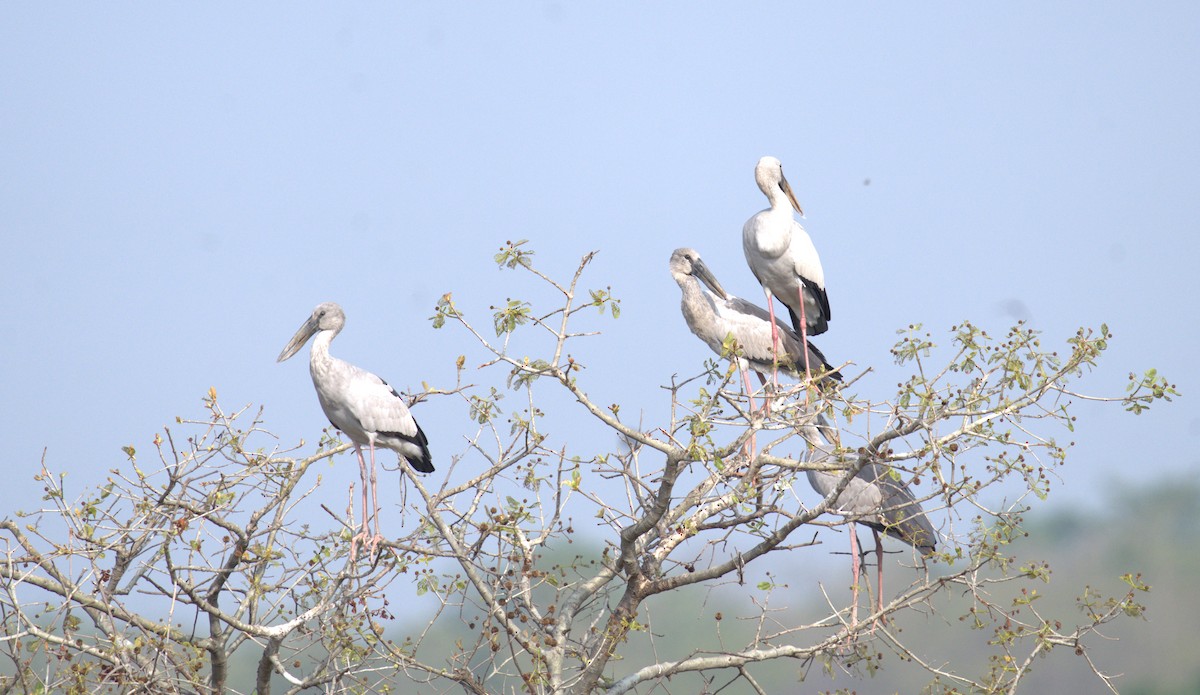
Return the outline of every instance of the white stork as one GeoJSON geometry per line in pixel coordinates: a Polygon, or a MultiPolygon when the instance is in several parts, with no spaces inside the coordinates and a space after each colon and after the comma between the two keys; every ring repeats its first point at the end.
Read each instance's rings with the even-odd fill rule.
{"type": "MultiPolygon", "coordinates": [[[[774,316],[773,295],[787,306],[793,326],[800,335],[803,344],[807,344],[809,335],[817,335],[826,332],[831,315],[820,258],[807,232],[793,217],[792,210],[803,214],[783,173],[780,161],[776,157],[766,156],[760,159],[755,169],[755,180],[770,202],[770,206],[752,216],[743,226],[743,247],[746,259],[754,275],[764,289],[770,314],[774,316]]],[[[811,379],[810,365],[805,354],[805,373],[811,379]]],[[[775,331],[773,341],[779,341],[775,331]]]]}
{"type": "Polygon", "coordinates": [[[329,421],[352,441],[359,461],[362,481],[362,531],[351,540],[351,560],[355,557],[356,543],[366,544],[372,554],[383,537],[379,532],[379,506],[376,488],[375,449],[377,445],[396,451],[401,459],[421,473],[434,472],[426,436],[411,414],[401,396],[381,378],[331,355],[329,351],[331,342],[344,327],[345,315],[339,304],[327,302],[319,305],[283,349],[276,361],[281,362],[293,356],[315,335],[311,351],[310,371],[320,404],[329,421]],[[368,485],[374,507],[375,534],[369,532],[368,485]],[[369,446],[371,463],[369,471],[361,449],[362,445],[369,446]]]}

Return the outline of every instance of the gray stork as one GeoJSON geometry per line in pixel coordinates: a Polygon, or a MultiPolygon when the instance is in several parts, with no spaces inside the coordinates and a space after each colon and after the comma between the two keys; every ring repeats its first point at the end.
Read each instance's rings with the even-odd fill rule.
{"type": "MultiPolygon", "coordinates": [[[[815,345],[808,343],[806,352],[796,334],[760,307],[726,292],[694,249],[681,247],[673,252],[668,266],[682,293],[681,309],[689,329],[719,355],[725,354],[725,340],[732,335],[741,351],[736,363],[742,376],[750,409],[755,410],[748,372],[752,368],[758,375],[761,383],[765,386],[764,374],[774,374],[775,364],[798,379],[801,360],[814,362],[824,369],[823,383],[831,385],[843,377],[830,366],[815,345]],[[773,348],[772,327],[780,334],[784,354],[775,358],[773,348]]],[[[753,459],[757,438],[753,435],[744,448],[747,459],[753,459]]],[[[764,409],[769,409],[769,400],[764,400],[764,409]]]]}
{"type": "Polygon", "coordinates": [[[799,335],[775,318],[773,327],[771,315],[760,307],[726,292],[712,274],[695,249],[679,247],[670,256],[669,268],[682,293],[681,310],[691,331],[719,355],[723,354],[726,339],[732,335],[741,351],[738,361],[749,396],[751,391],[746,368],[754,370],[760,376],[772,373],[775,362],[789,375],[798,378],[802,375],[801,365],[811,362],[824,369],[823,379],[841,381],[842,375],[834,370],[817,347],[809,342],[806,355],[799,335]],[[777,340],[783,351],[776,361],[772,350],[773,332],[778,334],[777,340]]]}
{"type": "MultiPolygon", "coordinates": [[[[831,511],[870,528],[874,536],[877,565],[877,610],[882,610],[883,555],[880,532],[898,539],[914,547],[926,558],[936,551],[937,536],[923,509],[909,488],[894,475],[890,467],[881,463],[869,462],[860,469],[839,496],[831,511]]],[[[822,498],[828,497],[835,489],[845,473],[809,469],[807,473],[808,482],[822,498]]],[[[803,427],[801,432],[813,447],[814,453],[832,459],[836,458],[832,446],[816,436],[816,430],[830,431],[831,427],[822,415],[817,417],[819,425],[803,427]]],[[[853,573],[851,623],[857,623],[858,579],[862,569],[860,550],[856,532],[850,528],[852,567],[853,573]]]]}
{"type": "MultiPolygon", "coordinates": [[[[780,161],[776,157],[766,156],[760,159],[755,168],[755,181],[770,202],[770,206],[752,216],[743,226],[743,249],[750,269],[764,289],[770,313],[774,316],[773,295],[787,306],[793,326],[800,335],[802,343],[807,344],[809,335],[817,335],[826,332],[831,315],[820,258],[807,232],[792,216],[792,210],[803,214],[783,173],[780,161]]],[[[805,372],[811,376],[806,353],[805,372]]]]}
{"type": "Polygon", "coordinates": [[[379,531],[379,506],[376,489],[375,449],[377,445],[396,451],[401,459],[421,473],[434,472],[426,436],[411,414],[401,396],[381,378],[333,356],[329,352],[330,344],[345,325],[345,315],[339,304],[327,302],[319,305],[283,349],[276,361],[281,362],[293,356],[315,335],[311,351],[310,371],[320,404],[329,421],[352,441],[359,461],[362,481],[362,531],[351,540],[351,560],[355,555],[356,543],[366,544],[372,553],[383,538],[379,531]],[[368,484],[374,509],[375,535],[370,534],[367,495],[368,484]],[[369,471],[361,449],[362,444],[369,446],[371,463],[369,471]]]}

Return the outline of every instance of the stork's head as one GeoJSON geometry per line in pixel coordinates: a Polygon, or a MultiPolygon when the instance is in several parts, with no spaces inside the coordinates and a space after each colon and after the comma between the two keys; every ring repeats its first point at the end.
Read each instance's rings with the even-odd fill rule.
{"type": "Polygon", "coordinates": [[[782,171],[782,166],[780,160],[772,156],[763,156],[758,162],[755,169],[755,180],[760,189],[774,205],[782,194],[794,209],[803,217],[803,212],[794,195],[791,188],[782,171]]]}
{"type": "Polygon", "coordinates": [[[687,247],[677,249],[673,252],[669,262],[670,272],[677,282],[684,282],[687,276],[691,276],[697,278],[715,294],[723,299],[727,298],[727,294],[709,270],[696,250],[687,247]]]}
{"type": "Polygon", "coordinates": [[[281,362],[288,359],[297,353],[307,342],[312,336],[321,331],[332,331],[335,336],[343,328],[345,321],[345,314],[339,305],[333,302],[326,302],[317,306],[309,318],[304,323],[280,353],[276,361],[281,362]]]}

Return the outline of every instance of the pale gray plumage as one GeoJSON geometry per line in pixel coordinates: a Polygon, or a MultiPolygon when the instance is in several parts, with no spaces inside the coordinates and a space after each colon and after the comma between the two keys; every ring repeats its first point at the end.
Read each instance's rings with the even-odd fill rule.
{"type": "Polygon", "coordinates": [[[764,156],[756,164],[755,179],[760,189],[769,200],[770,206],[752,216],[743,226],[743,250],[751,271],[763,287],[769,302],[772,295],[788,307],[794,329],[806,337],[825,333],[831,315],[820,258],[810,237],[801,225],[793,218],[792,211],[803,214],[783,173],[780,161],[776,157],[764,156]],[[802,323],[800,298],[802,289],[804,298],[802,323]]]}
{"type": "MultiPolygon", "coordinates": [[[[733,336],[742,352],[741,363],[761,374],[771,374],[773,364],[771,318],[767,311],[745,300],[727,293],[715,278],[695,249],[681,247],[673,252],[669,262],[670,272],[682,291],[681,309],[689,328],[718,355],[722,355],[726,337],[733,336]]],[[[782,349],[779,358],[779,367],[797,379],[803,375],[805,361],[801,337],[776,318],[775,322],[782,349]]],[[[809,363],[821,366],[827,379],[841,380],[841,374],[832,370],[821,351],[809,342],[808,347],[809,363]]]]}
{"type": "Polygon", "coordinates": [[[332,356],[329,351],[330,344],[345,325],[345,314],[337,303],[325,302],[317,307],[280,353],[277,361],[281,362],[294,356],[314,334],[310,360],[310,373],[322,408],[331,423],[353,442],[359,462],[362,481],[362,532],[351,541],[351,560],[355,554],[356,543],[365,543],[373,550],[382,537],[379,533],[379,508],[376,481],[375,448],[379,445],[393,450],[417,471],[428,473],[433,471],[427,438],[399,394],[378,376],[332,356]],[[372,536],[369,532],[368,487],[374,508],[377,532],[372,536]],[[370,457],[369,471],[362,452],[362,445],[369,447],[370,457]]]}
{"type": "Polygon", "coordinates": [[[330,344],[345,325],[344,311],[336,303],[326,302],[317,307],[280,354],[277,361],[281,362],[294,356],[315,333],[310,360],[310,373],[322,408],[331,423],[357,445],[382,446],[394,450],[418,471],[428,473],[433,471],[427,439],[399,394],[380,377],[332,356],[329,351],[330,344]]]}
{"type": "MultiPolygon", "coordinates": [[[[832,511],[869,527],[874,531],[886,533],[913,546],[924,556],[936,551],[936,534],[919,503],[907,485],[896,479],[886,465],[868,462],[858,472],[839,496],[832,511]]],[[[807,470],[808,482],[819,495],[826,497],[835,489],[843,474],[833,471],[807,470]]]]}
{"type": "MultiPolygon", "coordinates": [[[[877,607],[882,611],[882,549],[878,533],[882,532],[905,542],[927,557],[936,551],[937,535],[920,504],[907,485],[896,478],[885,464],[867,462],[855,475],[838,496],[830,511],[871,528],[876,545],[876,556],[878,578],[877,607]]],[[[812,447],[812,459],[836,460],[833,448],[826,438],[818,436],[818,430],[831,431],[831,427],[822,415],[817,417],[818,425],[808,425],[801,428],[801,432],[812,447]]],[[[806,471],[809,484],[825,499],[832,494],[845,474],[839,471],[810,470],[806,471]]],[[[851,622],[856,621],[857,611],[858,578],[861,562],[856,533],[852,528],[850,533],[854,595],[851,622]]]]}

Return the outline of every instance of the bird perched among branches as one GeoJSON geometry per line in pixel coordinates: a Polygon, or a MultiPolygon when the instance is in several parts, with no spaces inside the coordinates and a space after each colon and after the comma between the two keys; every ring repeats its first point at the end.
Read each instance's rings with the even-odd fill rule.
{"type": "MultiPolygon", "coordinates": [[[[904,542],[916,549],[925,558],[936,552],[937,534],[912,490],[886,464],[870,461],[862,465],[838,496],[829,510],[871,529],[874,537],[877,566],[876,610],[882,611],[883,553],[880,532],[904,542]]],[[[837,438],[825,434],[834,430],[822,415],[818,415],[816,424],[801,426],[801,433],[813,448],[813,452],[831,460],[837,459],[830,441],[837,438]]],[[[816,470],[810,468],[806,472],[809,483],[817,493],[826,498],[833,494],[846,473],[841,471],[816,470]]],[[[862,570],[861,554],[856,532],[851,527],[850,534],[853,573],[851,623],[857,622],[858,578],[862,570]]]]}
{"type": "MultiPolygon", "coordinates": [[[[768,304],[768,311],[774,316],[773,296],[787,306],[794,329],[800,334],[802,343],[806,344],[810,335],[819,335],[827,331],[831,314],[822,265],[812,240],[802,226],[792,217],[792,211],[803,213],[782,170],[781,162],[776,157],[766,156],[760,159],[755,168],[755,180],[771,205],[752,216],[743,226],[743,248],[749,268],[764,289],[768,304]]],[[[810,365],[806,359],[805,372],[811,377],[810,365]]]]}
{"type": "Polygon", "coordinates": [[[345,325],[345,315],[339,304],[327,302],[319,304],[281,352],[277,360],[281,362],[293,356],[314,336],[310,359],[310,372],[320,404],[329,421],[352,441],[359,461],[362,481],[362,531],[351,540],[351,559],[355,557],[356,544],[365,544],[372,553],[383,538],[379,531],[379,508],[376,484],[375,450],[377,445],[393,450],[416,471],[427,473],[434,472],[426,436],[413,417],[401,396],[381,378],[331,355],[330,344],[345,325]],[[370,457],[369,471],[362,450],[363,445],[368,446],[370,457]],[[369,519],[375,516],[375,534],[369,532],[369,519]],[[374,513],[368,511],[368,486],[374,513]]]}
{"type": "Polygon", "coordinates": [[[726,342],[731,336],[739,350],[736,357],[749,397],[750,387],[746,369],[754,370],[765,384],[764,374],[772,374],[776,365],[795,378],[802,376],[805,363],[818,365],[821,383],[831,384],[842,379],[842,375],[835,371],[815,345],[808,343],[806,351],[799,335],[759,306],[726,292],[694,248],[678,248],[670,256],[669,268],[682,293],[681,310],[691,331],[720,356],[728,352],[726,342]],[[774,354],[773,342],[782,348],[777,358],[774,354]]]}

